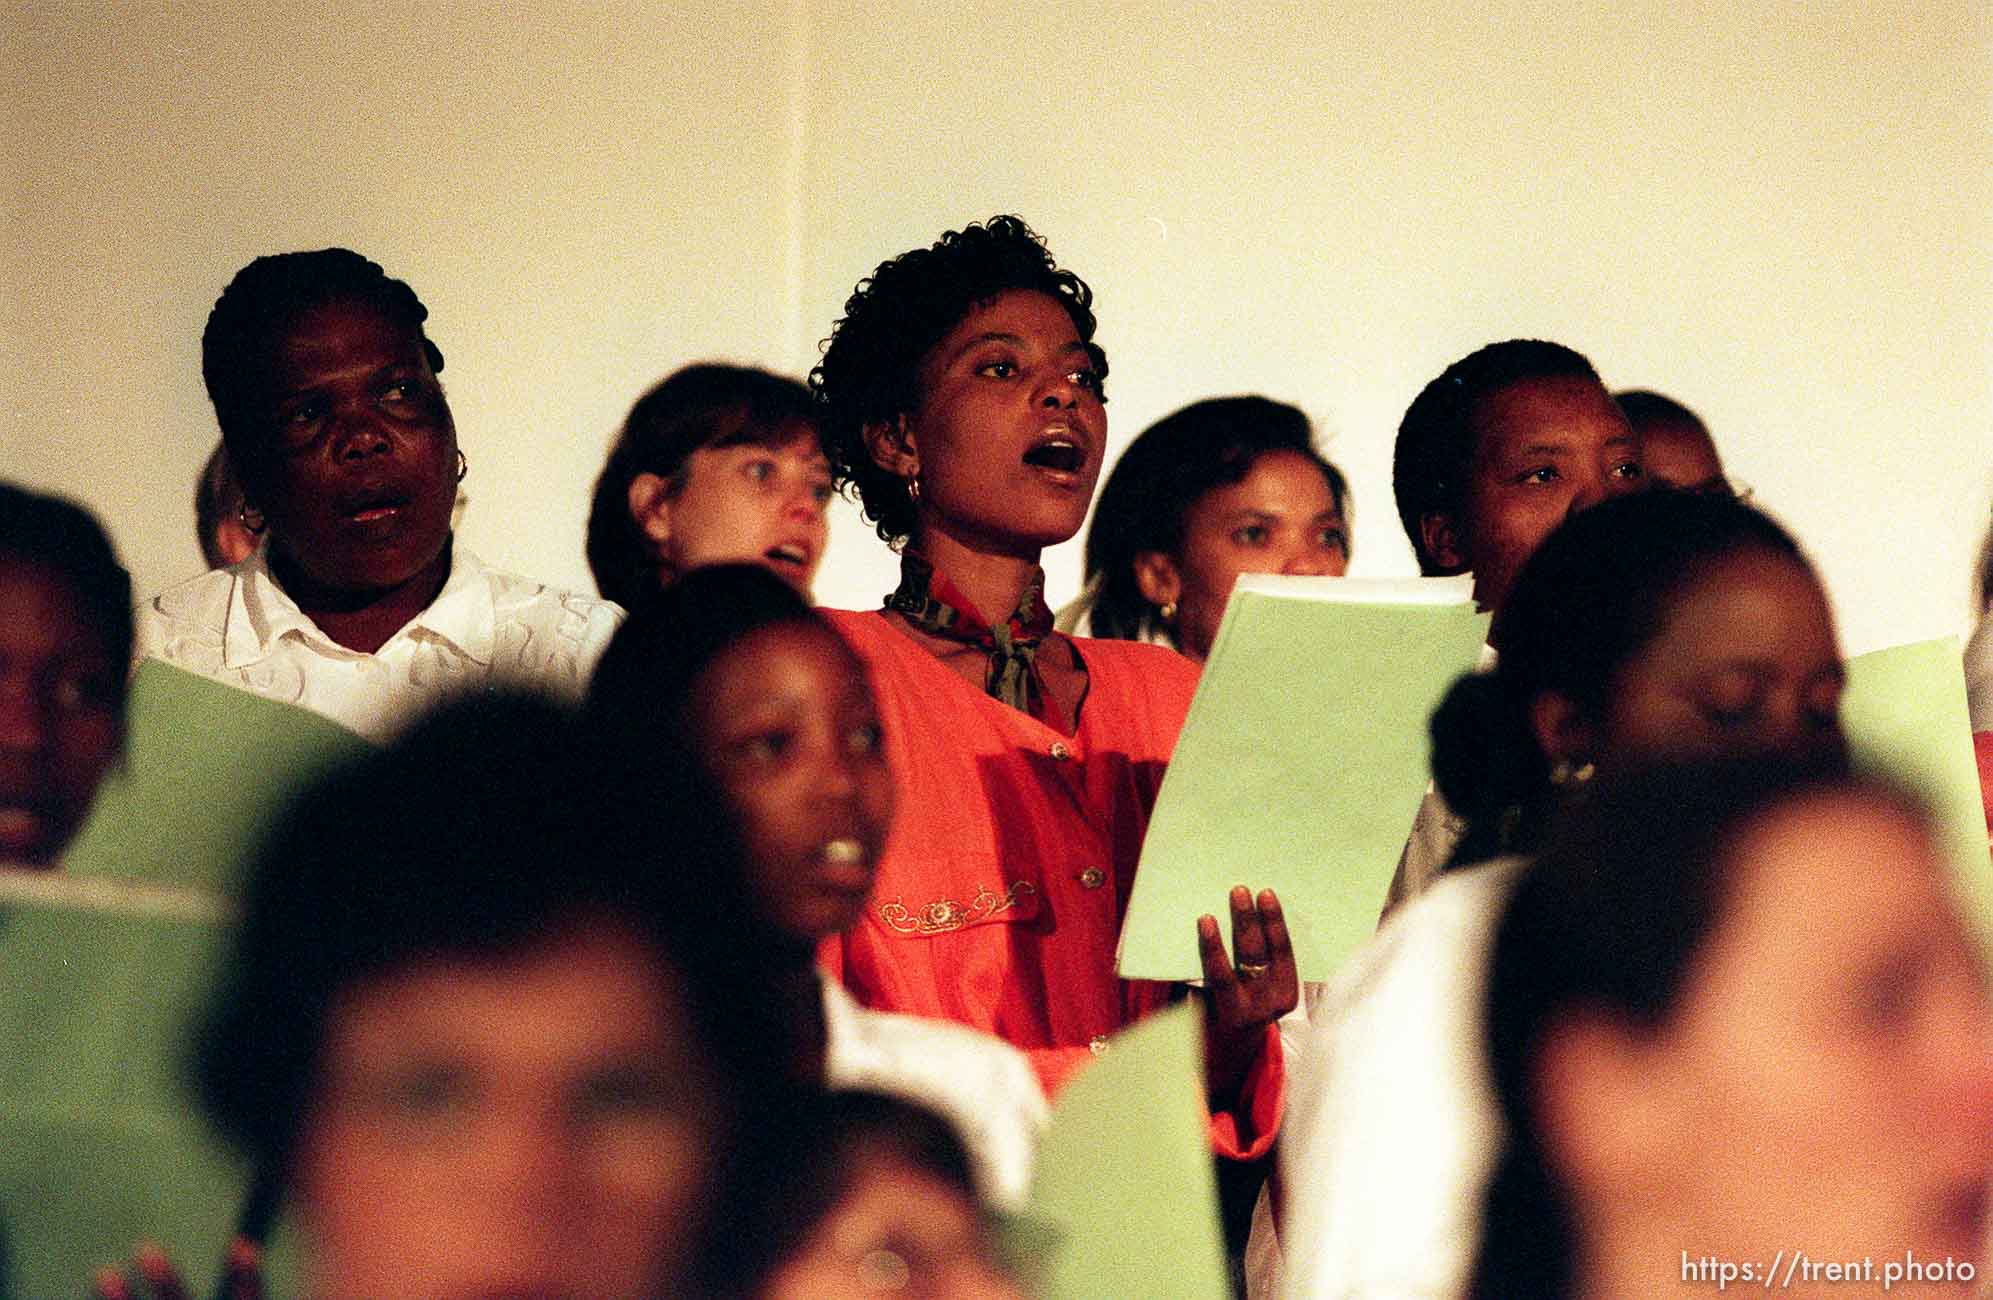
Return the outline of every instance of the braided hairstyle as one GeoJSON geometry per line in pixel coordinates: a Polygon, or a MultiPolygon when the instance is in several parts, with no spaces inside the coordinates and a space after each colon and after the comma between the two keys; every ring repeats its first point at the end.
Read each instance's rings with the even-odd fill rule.
{"type": "Polygon", "coordinates": [[[380,265],[346,248],[329,248],[258,257],[235,275],[211,310],[202,337],[202,375],[219,423],[226,452],[245,485],[258,483],[270,460],[270,431],[262,413],[263,376],[270,363],[273,345],[304,313],[335,301],[365,302],[419,336],[432,371],[441,374],[445,357],[422,330],[429,312],[409,284],[389,277],[380,265]]]}

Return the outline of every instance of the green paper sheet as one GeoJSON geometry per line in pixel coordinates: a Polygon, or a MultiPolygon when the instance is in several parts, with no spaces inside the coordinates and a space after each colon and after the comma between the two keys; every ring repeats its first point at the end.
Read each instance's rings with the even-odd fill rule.
{"type": "Polygon", "coordinates": [[[1207,1135],[1208,1114],[1203,1096],[1199,1006],[1190,1001],[1150,1017],[1111,1040],[1108,1051],[1061,1090],[1039,1150],[1028,1215],[1047,1254],[1040,1257],[1032,1291],[1043,1300],[1096,1300],[1100,1297],[1143,1297],[1158,1300],[1229,1300],[1230,1289],[1218,1216],[1217,1189],[1207,1135]]]}
{"type": "Polygon", "coordinates": [[[371,750],[371,744],[329,720],[297,706],[269,700],[151,659],[138,667],[129,694],[126,756],[101,787],[93,813],[63,858],[65,872],[165,882],[233,893],[242,863],[273,815],[297,789],[332,766],[371,750]]]}
{"type": "Polygon", "coordinates": [[[1153,812],[1121,936],[1118,968],[1125,977],[1178,980],[1201,977],[1194,927],[1198,915],[1215,914],[1229,944],[1228,893],[1235,883],[1277,890],[1304,980],[1321,980],[1375,928],[1393,872],[1429,780],[1428,718],[1453,681],[1475,665],[1486,638],[1487,618],[1473,611],[1470,578],[1376,581],[1255,575],[1241,578],[1227,609],[1153,812]]]}
{"type": "MultiPolygon", "coordinates": [[[[226,905],[208,894],[95,879],[68,880],[59,873],[0,872],[0,1040],[10,1048],[0,1056],[0,1296],[26,1300],[84,1295],[94,1269],[123,1262],[141,1238],[165,1244],[199,1295],[209,1294],[247,1187],[245,1171],[210,1135],[195,1109],[185,1071],[189,1022],[205,1000],[227,943],[226,905]]],[[[270,1278],[285,1289],[294,1272],[288,1250],[271,1258],[270,1278]]]]}
{"type": "Polygon", "coordinates": [[[1851,659],[1840,712],[1855,763],[1901,780],[1928,802],[1958,874],[1961,900],[1989,943],[1993,945],[1993,867],[1975,757],[1960,646],[1956,639],[1947,637],[1875,651],[1851,659]]]}

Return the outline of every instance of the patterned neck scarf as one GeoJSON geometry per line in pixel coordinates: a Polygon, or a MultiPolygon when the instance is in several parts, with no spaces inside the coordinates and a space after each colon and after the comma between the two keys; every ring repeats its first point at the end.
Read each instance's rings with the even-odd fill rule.
{"type": "Polygon", "coordinates": [[[978,647],[989,657],[984,689],[988,695],[1053,725],[1043,682],[1034,661],[1040,644],[1053,630],[1053,613],[1043,600],[1043,571],[1036,568],[1016,608],[1005,623],[990,628],[960,590],[926,558],[908,549],[903,555],[900,586],[884,600],[885,608],[903,614],[913,626],[930,635],[978,647]]]}

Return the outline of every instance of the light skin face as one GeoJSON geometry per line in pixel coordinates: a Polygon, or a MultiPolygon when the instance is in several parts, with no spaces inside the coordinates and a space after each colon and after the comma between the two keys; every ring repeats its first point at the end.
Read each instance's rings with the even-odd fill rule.
{"type": "MultiPolygon", "coordinates": [[[[1602,1216],[1633,1231],[1602,1243],[1600,1266],[1630,1277],[1662,1271],[1679,1283],[1679,1244],[1726,1258],[1770,1261],[1777,1251],[1805,1251],[1814,1259],[1931,1260],[1981,1260],[1993,1158],[1993,1026],[1983,965],[1945,888],[1946,871],[1916,820],[1872,796],[1837,791],[1773,810],[1744,831],[1732,849],[1732,893],[1721,901],[1717,926],[1690,964],[1681,1000],[1656,1034],[1630,1029],[1621,1041],[1617,1078],[1646,1094],[1622,1111],[1636,1137],[1619,1151],[1647,1168],[1622,1171],[1625,1201],[1602,1216]],[[1615,1260],[1643,1232],[1679,1243],[1663,1255],[1615,1260]]],[[[1847,1287],[1795,1287],[1792,1294],[1835,1295],[1847,1287]]]]}
{"type": "Polygon", "coordinates": [[[125,665],[114,662],[68,582],[56,571],[13,554],[0,551],[0,865],[50,867],[85,819],[100,781],[118,754],[122,742],[121,689],[125,665]]]}
{"type": "Polygon", "coordinates": [[[884,1152],[859,1157],[848,1189],[762,1293],[763,1300],[825,1300],[874,1294],[950,1297],[954,1300],[1022,1300],[1022,1291],[988,1258],[988,1231],[968,1195],[948,1181],[884,1152]]]}
{"type": "Polygon", "coordinates": [[[805,946],[856,923],[867,900],[893,810],[895,791],[886,760],[875,706],[860,662],[835,634],[815,623],[793,622],[765,627],[737,641],[701,672],[688,701],[690,728],[706,765],[727,796],[744,832],[754,892],[775,924],[805,946]]]}
{"type": "Polygon", "coordinates": [[[1178,648],[1191,659],[1205,659],[1237,577],[1244,572],[1342,576],[1348,568],[1349,548],[1347,529],[1325,474],[1309,456],[1283,449],[1260,455],[1240,482],[1211,489],[1198,498],[1185,513],[1181,553],[1175,556],[1145,551],[1135,559],[1136,581],[1144,596],[1159,607],[1172,602],[1177,606],[1172,626],[1178,648]]]}
{"type": "Polygon", "coordinates": [[[1036,561],[1040,549],[1072,538],[1082,522],[1102,464],[1107,422],[1095,359],[1057,299],[1035,291],[1011,290],[971,310],[925,357],[919,369],[920,404],[894,428],[875,426],[866,432],[875,461],[900,477],[920,477],[916,542],[927,547],[938,541],[976,552],[1036,561]]]}
{"type": "Polygon", "coordinates": [[[419,588],[425,605],[447,574],[451,512],[456,498],[456,436],[443,392],[424,352],[421,335],[364,301],[337,300],[303,313],[271,348],[260,404],[269,454],[254,484],[244,483],[251,502],[265,517],[278,574],[302,605],[319,598],[340,606],[419,588]]]}
{"type": "Polygon", "coordinates": [[[777,431],[769,442],[702,448],[691,453],[675,482],[650,473],[634,476],[628,493],[632,517],[658,550],[661,581],[668,583],[692,568],[716,563],[743,562],[765,566],[807,596],[827,541],[827,507],[833,492],[830,469],[814,427],[799,422],[777,431]]]}
{"type": "Polygon", "coordinates": [[[1477,604],[1497,611],[1524,563],[1543,540],[1571,515],[1610,496],[1632,491],[1644,485],[1638,442],[1617,405],[1599,382],[1577,375],[1522,380],[1485,395],[1473,413],[1475,442],[1461,514],[1431,513],[1421,521],[1426,548],[1445,568],[1473,571],[1477,604]]]}
{"type": "Polygon", "coordinates": [[[1550,758],[1617,768],[1641,758],[1779,754],[1804,760],[1844,749],[1837,713],[1845,676],[1825,594],[1800,559],[1753,546],[1706,564],[1675,597],[1657,634],[1619,668],[1602,724],[1580,721],[1575,707],[1552,704],[1538,707],[1539,739],[1550,758]]]}
{"type": "Polygon", "coordinates": [[[315,1294],[330,1300],[391,1295],[435,1298],[525,1294],[553,1297],[639,1297],[667,1293],[681,1266],[703,1198],[723,1089],[695,1035],[675,975],[633,929],[593,916],[555,927],[531,946],[490,959],[441,955],[349,987],[331,1008],[315,1090],[302,1128],[292,1188],[310,1247],[315,1294]]]}

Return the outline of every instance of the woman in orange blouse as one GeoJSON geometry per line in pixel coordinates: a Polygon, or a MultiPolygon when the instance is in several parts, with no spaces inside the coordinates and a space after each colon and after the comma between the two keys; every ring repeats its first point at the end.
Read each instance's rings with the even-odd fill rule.
{"type": "MultiPolygon", "coordinates": [[[[822,959],[866,1005],[957,1020],[1011,1041],[1030,1055],[1049,1091],[1105,1045],[1108,1035],[1169,1000],[1169,986],[1121,981],[1113,970],[1116,938],[1155,793],[1197,680],[1193,665],[1155,646],[1068,638],[1052,631],[1039,552],[1077,533],[1101,467],[1106,437],[1103,384],[1107,369],[1084,281],[1056,267],[1041,241],[1016,217],[997,217],[883,264],[855,290],[811,380],[834,470],[902,558],[902,582],[881,611],[828,613],[870,668],[902,801],[864,921],[827,945],[822,959]]],[[[1235,962],[1226,957],[1214,917],[1198,922],[1206,984],[1208,1080],[1218,1149],[1245,1156],[1265,1150],[1279,1121],[1281,1066],[1273,1022],[1296,1002],[1294,963],[1276,898],[1236,888],[1231,901],[1235,962]]]]}

